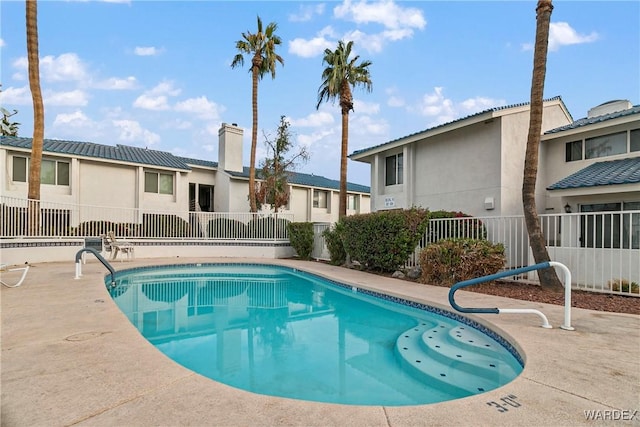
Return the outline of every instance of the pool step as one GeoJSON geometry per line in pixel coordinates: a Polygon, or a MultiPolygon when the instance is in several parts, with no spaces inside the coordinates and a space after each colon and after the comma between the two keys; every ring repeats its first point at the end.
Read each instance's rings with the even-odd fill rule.
{"type": "Polygon", "coordinates": [[[502,360],[500,354],[503,350],[496,343],[483,333],[467,326],[457,326],[420,324],[400,335],[396,342],[396,352],[402,365],[425,382],[461,395],[475,394],[493,389],[503,383],[503,378],[514,378],[520,368],[502,360]]]}

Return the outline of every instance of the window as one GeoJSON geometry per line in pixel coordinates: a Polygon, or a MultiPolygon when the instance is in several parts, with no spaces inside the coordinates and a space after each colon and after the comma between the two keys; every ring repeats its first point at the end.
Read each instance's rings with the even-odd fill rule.
{"type": "Polygon", "coordinates": [[[173,174],[169,174],[153,172],[145,172],[145,192],[150,193],[168,194],[170,195],[174,193],[173,174]]]}
{"type": "Polygon", "coordinates": [[[401,184],[403,183],[403,154],[399,152],[399,154],[387,157],[386,156],[385,169],[385,185],[387,186],[401,184]]]}
{"type": "Polygon", "coordinates": [[[313,207],[316,208],[327,208],[327,203],[328,195],[327,191],[318,190],[314,190],[313,195],[313,207]]]}
{"type": "Polygon", "coordinates": [[[640,249],[640,213],[618,213],[622,211],[640,210],[640,202],[626,202],[624,203],[613,203],[581,205],[580,210],[585,213],[592,213],[581,218],[581,234],[580,241],[582,247],[597,248],[625,248],[640,249]]]}
{"type": "Polygon", "coordinates": [[[627,152],[627,132],[619,132],[621,133],[611,134],[593,138],[589,138],[585,140],[585,158],[589,159],[615,155],[618,154],[623,154],[627,152]]]}
{"type": "Polygon", "coordinates": [[[640,151],[640,129],[630,130],[630,152],[639,151],[640,151]]]}
{"type": "MultiPolygon", "coordinates": [[[[65,186],[69,186],[70,180],[70,166],[69,162],[52,160],[48,159],[43,159],[41,162],[41,183],[44,184],[65,186]]],[[[29,160],[25,157],[21,157],[13,156],[13,167],[12,180],[15,182],[27,182],[29,160]]]]}
{"type": "Polygon", "coordinates": [[[13,156],[13,169],[12,180],[15,182],[27,182],[27,158],[21,157],[17,157],[13,156]]]}
{"type": "Polygon", "coordinates": [[[347,197],[347,210],[354,210],[354,211],[359,209],[359,198],[357,195],[353,194],[348,194],[347,197]]]}
{"type": "Polygon", "coordinates": [[[578,160],[582,160],[582,140],[576,141],[566,143],[566,162],[576,161],[578,160]]]}

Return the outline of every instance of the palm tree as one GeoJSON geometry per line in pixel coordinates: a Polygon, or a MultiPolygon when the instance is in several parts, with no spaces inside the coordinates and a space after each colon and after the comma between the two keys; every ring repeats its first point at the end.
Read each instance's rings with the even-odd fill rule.
{"type": "MultiPolygon", "coordinates": [[[[536,9],[536,33],[531,90],[530,115],[529,129],[527,141],[522,192],[524,214],[532,252],[536,263],[548,262],[550,259],[542,232],[535,202],[535,188],[537,175],[543,113],[543,96],[546,67],[550,20],[551,13],[553,8],[551,0],[539,0],[536,9]]],[[[553,268],[539,270],[540,283],[542,287],[553,291],[560,291],[562,286],[553,268]]]]}
{"type": "Polygon", "coordinates": [[[231,64],[232,68],[243,65],[245,54],[251,57],[252,95],[252,138],[250,159],[249,192],[250,209],[252,213],[257,211],[255,187],[255,166],[257,141],[258,123],[258,80],[262,79],[269,72],[274,80],[276,73],[276,61],[284,66],[284,61],[282,57],[276,53],[276,46],[281,45],[281,39],[274,33],[277,29],[277,24],[273,22],[269,23],[263,32],[263,23],[258,15],[257,20],[258,29],[256,33],[244,32],[242,34],[243,39],[236,41],[236,47],[239,53],[236,54],[231,64]]]}
{"type": "Polygon", "coordinates": [[[323,61],[327,66],[322,73],[322,82],[318,91],[318,102],[316,108],[318,109],[323,101],[334,101],[337,97],[341,108],[342,122],[341,153],[339,207],[339,218],[345,217],[346,213],[347,187],[347,166],[349,113],[353,108],[352,86],[363,85],[367,91],[371,92],[372,84],[368,67],[372,64],[371,61],[366,60],[356,64],[359,59],[359,54],[350,59],[353,41],[349,41],[346,45],[343,41],[339,41],[336,50],[325,49],[323,61]]]}
{"type": "Polygon", "coordinates": [[[39,70],[39,50],[37,20],[37,0],[26,0],[26,16],[28,67],[29,83],[32,96],[34,115],[34,125],[29,170],[28,197],[31,201],[29,205],[29,230],[31,235],[37,234],[39,228],[39,218],[40,182],[41,168],[44,134],[44,109],[42,96],[41,92],[39,70]]]}

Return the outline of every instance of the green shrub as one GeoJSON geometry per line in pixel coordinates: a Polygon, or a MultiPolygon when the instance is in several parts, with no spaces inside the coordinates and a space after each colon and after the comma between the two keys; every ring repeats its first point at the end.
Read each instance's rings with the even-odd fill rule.
{"type": "Polygon", "coordinates": [[[460,238],[467,238],[483,240],[486,239],[487,233],[486,228],[480,219],[474,218],[467,214],[457,211],[445,211],[442,210],[429,212],[429,219],[457,218],[461,218],[453,221],[434,221],[430,223],[429,229],[434,241],[443,239],[460,238]]]}
{"type": "Polygon", "coordinates": [[[450,286],[458,282],[488,275],[494,274],[504,269],[506,262],[503,244],[494,244],[486,240],[468,239],[445,239],[435,243],[431,244],[420,252],[420,263],[422,271],[420,282],[435,285],[450,286]]]}
{"type": "Polygon", "coordinates": [[[77,227],[71,229],[71,234],[77,236],[92,236],[96,237],[102,235],[106,235],[112,230],[116,236],[123,237],[137,237],[141,236],[141,224],[125,223],[116,223],[104,220],[93,220],[80,223],[77,227]]]}
{"type": "Polygon", "coordinates": [[[208,234],[210,238],[229,239],[238,239],[245,238],[247,234],[247,226],[241,221],[229,218],[217,218],[209,221],[208,228],[208,234]]]}
{"type": "Polygon", "coordinates": [[[640,294],[640,287],[638,283],[634,282],[630,282],[626,279],[615,279],[608,282],[610,289],[617,292],[631,293],[640,294]]]}
{"type": "Polygon", "coordinates": [[[331,228],[327,229],[323,232],[323,236],[330,255],[330,263],[333,265],[343,265],[346,261],[346,254],[343,243],[344,225],[339,221],[331,228]]]}
{"type": "Polygon", "coordinates": [[[313,223],[309,222],[301,222],[297,223],[289,223],[288,226],[290,243],[293,247],[300,258],[306,260],[311,259],[311,254],[313,250],[314,242],[314,238],[313,223]]]}
{"type": "Polygon", "coordinates": [[[145,237],[191,237],[191,228],[188,222],[182,218],[174,214],[143,214],[143,228],[145,237]]]}
{"type": "Polygon", "coordinates": [[[424,234],[428,223],[428,211],[420,208],[413,208],[405,210],[380,211],[367,214],[344,217],[342,221],[344,225],[343,242],[345,250],[352,260],[357,261],[367,269],[388,272],[394,271],[406,263],[424,234]]]}
{"type": "Polygon", "coordinates": [[[278,238],[281,239],[287,238],[287,226],[291,222],[283,218],[265,217],[263,218],[256,218],[249,221],[247,225],[247,237],[253,238],[270,239],[278,238]]]}

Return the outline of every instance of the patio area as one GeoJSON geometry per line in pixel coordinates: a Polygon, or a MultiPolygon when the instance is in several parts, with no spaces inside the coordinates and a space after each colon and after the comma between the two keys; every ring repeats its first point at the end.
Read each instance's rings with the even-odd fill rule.
{"type": "MultiPolygon", "coordinates": [[[[94,258],[82,266],[83,277],[75,280],[75,265],[72,261],[33,264],[22,286],[14,288],[1,287],[1,426],[121,426],[125,425],[146,426],[435,426],[482,425],[500,426],[640,425],[640,363],[640,316],[572,309],[572,323],[576,331],[561,330],[563,307],[461,291],[455,295],[460,305],[511,308],[533,308],[543,311],[554,328],[543,329],[536,315],[492,314],[470,316],[510,339],[524,356],[526,363],[523,373],[509,384],[487,393],[438,404],[398,407],[337,405],[264,396],[229,387],[196,374],[168,359],[143,338],[111,299],[103,282],[107,270],[94,258]]],[[[112,264],[116,270],[148,265],[217,262],[253,262],[293,266],[334,280],[441,307],[449,307],[446,288],[421,285],[320,263],[285,259],[181,258],[140,259],[112,264]]]]}

